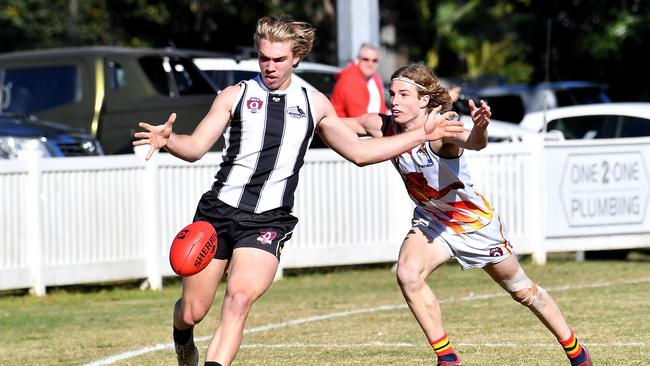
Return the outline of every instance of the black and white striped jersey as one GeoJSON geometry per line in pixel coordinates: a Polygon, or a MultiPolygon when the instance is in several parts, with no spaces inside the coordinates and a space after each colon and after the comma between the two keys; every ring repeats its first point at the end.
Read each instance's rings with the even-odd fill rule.
{"type": "Polygon", "coordinates": [[[225,144],[223,152],[223,161],[217,174],[213,188],[217,193],[219,199],[230,206],[257,213],[280,207],[292,208],[300,170],[303,164],[304,156],[313,137],[315,126],[315,120],[311,106],[310,91],[294,82],[285,90],[270,91],[262,82],[259,76],[241,83],[240,92],[232,108],[231,121],[224,132],[225,144]]]}

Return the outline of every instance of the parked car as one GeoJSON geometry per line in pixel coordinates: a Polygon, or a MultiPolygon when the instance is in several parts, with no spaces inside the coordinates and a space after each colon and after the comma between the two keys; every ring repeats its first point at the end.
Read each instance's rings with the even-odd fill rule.
{"type": "MultiPolygon", "coordinates": [[[[488,126],[488,143],[501,142],[524,142],[526,138],[532,135],[536,135],[536,133],[518,126],[511,123],[493,119],[490,119],[490,122],[488,126]]],[[[463,122],[465,130],[471,130],[473,127],[473,122],[470,115],[460,115],[459,120],[463,122]]]]}
{"type": "Polygon", "coordinates": [[[556,108],[527,114],[519,125],[523,128],[535,132],[542,132],[546,120],[546,130],[559,136],[563,139],[594,139],[635,137],[650,136],[650,103],[609,103],[605,104],[595,104],[556,108]]]}
{"type": "Polygon", "coordinates": [[[471,98],[477,101],[481,99],[486,100],[491,107],[493,118],[512,123],[519,123],[529,113],[559,107],[575,105],[601,103],[607,103],[612,102],[606,92],[607,84],[579,81],[556,82],[531,84],[506,84],[483,87],[463,87],[460,98],[457,104],[460,108],[466,108],[467,100],[471,98]]]}
{"type": "MultiPolygon", "coordinates": [[[[53,120],[84,130],[99,139],[107,154],[133,153],[131,142],[139,121],[158,123],[164,122],[173,111],[179,115],[173,130],[182,133],[190,133],[208,110],[217,92],[215,87],[185,53],[176,50],[160,49],[105,47],[81,47],[15,52],[0,54],[0,86],[3,91],[4,98],[0,111],[37,116],[42,119],[53,120]]],[[[221,141],[213,149],[218,149],[224,145],[221,141]]]]}
{"type": "Polygon", "coordinates": [[[332,94],[334,86],[336,82],[338,73],[342,70],[340,67],[318,63],[302,61],[294,72],[318,90],[330,98],[332,94]]]}
{"type": "Polygon", "coordinates": [[[80,130],[52,122],[39,121],[34,117],[29,117],[13,114],[1,113],[0,118],[0,159],[13,159],[25,157],[29,155],[43,157],[90,156],[103,155],[103,150],[100,144],[93,136],[80,130]]]}

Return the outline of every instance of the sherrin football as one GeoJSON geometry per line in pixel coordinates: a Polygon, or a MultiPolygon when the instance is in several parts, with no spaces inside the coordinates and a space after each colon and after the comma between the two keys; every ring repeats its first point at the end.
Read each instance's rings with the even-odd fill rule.
{"type": "Polygon", "coordinates": [[[197,221],[188,225],[177,234],[172,243],[169,257],[171,266],[175,273],[184,277],[193,275],[204,269],[211,261],[216,251],[218,239],[216,232],[210,223],[203,221],[197,221]]]}

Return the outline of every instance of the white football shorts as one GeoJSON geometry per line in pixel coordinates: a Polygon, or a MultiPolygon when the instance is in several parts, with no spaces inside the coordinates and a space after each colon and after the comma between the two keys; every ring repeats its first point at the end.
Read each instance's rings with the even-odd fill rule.
{"type": "Polygon", "coordinates": [[[505,226],[496,212],[489,224],[476,231],[461,234],[448,232],[442,224],[420,207],[414,209],[413,228],[417,228],[425,234],[435,240],[431,245],[441,244],[461,266],[463,270],[471,268],[481,268],[490,263],[497,263],[509,257],[513,252],[513,248],[507,233],[505,226]]]}

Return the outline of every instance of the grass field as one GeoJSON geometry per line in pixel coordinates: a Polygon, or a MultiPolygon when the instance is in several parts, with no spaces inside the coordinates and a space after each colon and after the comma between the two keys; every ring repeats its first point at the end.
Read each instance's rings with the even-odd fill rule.
{"type": "MultiPolygon", "coordinates": [[[[433,353],[405,304],[389,265],[363,268],[341,268],[328,271],[291,273],[273,285],[267,294],[255,304],[247,323],[247,334],[234,365],[432,365],[433,353]]],[[[139,291],[137,284],[50,289],[48,296],[40,298],[18,294],[0,294],[0,365],[176,365],[171,341],[171,309],[180,291],[179,280],[169,280],[162,291],[139,291]]],[[[640,256],[627,261],[605,262],[574,262],[565,257],[551,258],[547,266],[524,265],[529,275],[553,294],[580,340],[588,346],[596,365],[650,365],[650,259],[640,256]]],[[[439,269],[429,280],[442,304],[446,328],[465,365],[567,365],[564,354],[555,340],[527,309],[517,304],[480,270],[462,271],[453,263],[439,269]]],[[[219,315],[217,306],[194,331],[202,357],[219,315]]]]}

